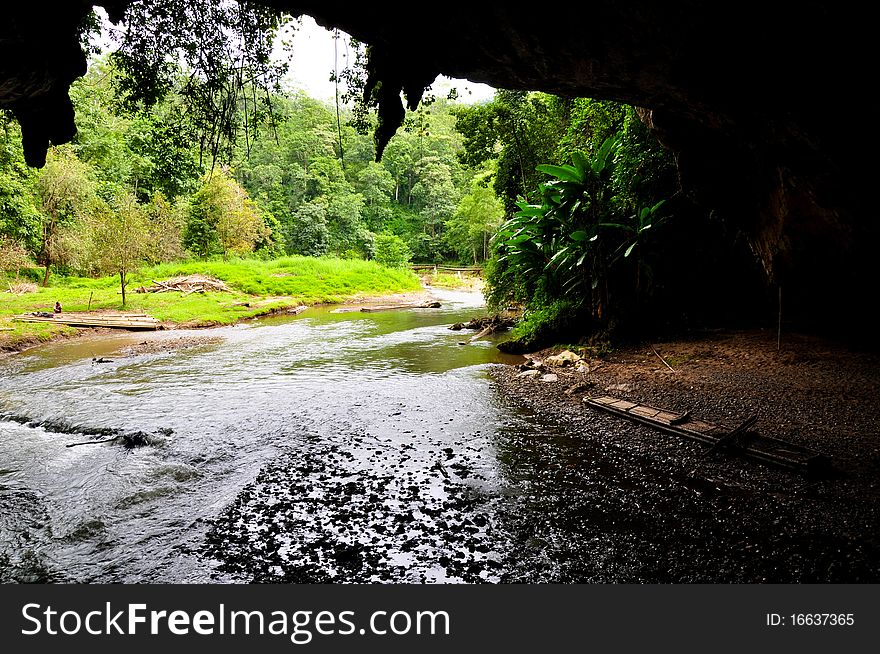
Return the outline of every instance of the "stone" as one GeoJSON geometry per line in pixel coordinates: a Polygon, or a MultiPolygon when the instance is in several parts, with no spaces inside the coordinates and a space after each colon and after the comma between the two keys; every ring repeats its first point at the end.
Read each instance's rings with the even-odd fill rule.
{"type": "Polygon", "coordinates": [[[518,377],[527,378],[532,378],[537,376],[541,374],[539,370],[528,370],[518,374],[518,377]]]}
{"type": "Polygon", "coordinates": [[[541,376],[540,381],[545,382],[557,382],[559,378],[558,379],[558,375],[553,373],[548,373],[550,374],[545,374],[541,376]]]}
{"type": "Polygon", "coordinates": [[[619,383],[607,386],[604,390],[614,392],[630,392],[632,389],[632,385],[625,383],[619,383]]]}
{"type": "Polygon", "coordinates": [[[546,363],[549,365],[561,367],[569,366],[581,361],[581,357],[578,355],[568,350],[563,351],[546,359],[546,363]]]}
{"type": "Polygon", "coordinates": [[[564,391],[565,395],[571,396],[577,394],[582,393],[587,391],[596,384],[592,382],[573,385],[564,391]]]}

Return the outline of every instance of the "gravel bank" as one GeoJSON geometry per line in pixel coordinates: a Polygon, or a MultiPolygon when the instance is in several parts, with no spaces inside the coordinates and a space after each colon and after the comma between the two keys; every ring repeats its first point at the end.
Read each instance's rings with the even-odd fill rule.
{"type": "MultiPolygon", "coordinates": [[[[577,372],[571,367],[552,369],[559,381],[522,377],[515,366],[497,366],[491,374],[499,392],[554,428],[545,439],[525,435],[516,445],[517,451],[533,453],[519,458],[520,475],[530,479],[532,502],[530,514],[539,518],[530,528],[559,564],[549,579],[559,581],[754,582],[877,582],[880,578],[880,419],[875,411],[880,388],[880,360],[876,355],[855,352],[820,339],[788,335],[777,353],[774,333],[756,332],[718,332],[692,339],[626,348],[600,359],[586,360],[588,371],[577,372]],[[664,408],[690,411],[695,416],[733,426],[750,413],[758,414],[758,432],[804,445],[829,455],[838,473],[830,478],[814,479],[721,452],[706,453],[705,446],[592,410],[582,404],[585,395],[606,393],[664,408]],[[568,395],[564,392],[581,384],[585,390],[568,395]]],[[[542,582],[547,578],[524,565],[525,578],[542,582]]],[[[537,552],[522,547],[522,558],[538,559],[537,552]]],[[[542,359],[553,352],[545,351],[532,355],[542,359]]]]}

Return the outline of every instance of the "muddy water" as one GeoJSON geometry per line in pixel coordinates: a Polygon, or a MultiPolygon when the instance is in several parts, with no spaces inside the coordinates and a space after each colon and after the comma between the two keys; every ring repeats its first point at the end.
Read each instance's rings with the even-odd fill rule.
{"type": "Polygon", "coordinates": [[[498,457],[499,433],[530,421],[492,392],[486,365],[506,361],[489,340],[461,346],[472,334],[447,330],[449,324],[482,314],[479,295],[445,292],[443,309],[341,314],[317,308],[296,317],[272,319],[211,331],[223,341],[181,351],[122,356],[120,349],[147,339],[179,338],[181,332],[111,336],[49,345],[0,361],[0,505],[0,554],[5,555],[6,577],[89,582],[221,581],[494,580],[503,578],[508,539],[496,522],[510,486],[498,457]],[[68,444],[135,433],[147,437],[147,445],[127,448],[125,440],[72,447],[68,444]]]}

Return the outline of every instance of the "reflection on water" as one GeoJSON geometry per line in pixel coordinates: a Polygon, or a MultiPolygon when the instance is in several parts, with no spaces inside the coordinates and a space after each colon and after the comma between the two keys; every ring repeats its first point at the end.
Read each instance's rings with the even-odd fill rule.
{"type": "MultiPolygon", "coordinates": [[[[449,331],[448,325],[482,314],[479,296],[442,291],[443,309],[333,314],[329,308],[315,308],[296,317],[266,319],[249,324],[214,330],[224,341],[177,352],[114,357],[124,347],[149,339],[177,338],[182,333],[130,334],[52,344],[0,362],[0,413],[30,418],[31,424],[0,420],[0,550],[16,556],[32,550],[65,579],[80,581],[204,581],[212,574],[197,551],[205,537],[205,521],[219,514],[270,460],[297,452],[307,438],[343,443],[355,432],[364,448],[383,442],[396,450],[404,440],[420,454],[412,458],[430,465],[435,459],[434,449],[451,440],[477,437],[472,446],[486,453],[485,483],[493,483],[491,430],[505,420],[505,410],[492,399],[482,365],[506,360],[489,341],[462,345],[472,333],[449,331]],[[129,449],[116,443],[66,447],[84,437],[52,430],[52,423],[158,434],[156,445],[129,449]],[[94,363],[101,356],[115,359],[110,363],[94,363]]],[[[374,465],[363,451],[362,465],[374,465]]]]}

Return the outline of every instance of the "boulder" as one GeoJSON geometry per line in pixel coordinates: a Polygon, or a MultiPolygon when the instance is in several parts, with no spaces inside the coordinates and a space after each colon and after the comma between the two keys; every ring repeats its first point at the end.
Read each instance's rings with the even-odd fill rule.
{"type": "Polygon", "coordinates": [[[581,361],[581,357],[578,355],[568,350],[566,350],[555,355],[551,356],[546,359],[546,363],[549,365],[559,367],[571,366],[581,361]]]}
{"type": "Polygon", "coordinates": [[[527,378],[532,378],[537,376],[542,373],[538,370],[527,370],[519,373],[518,377],[527,378]]]}

